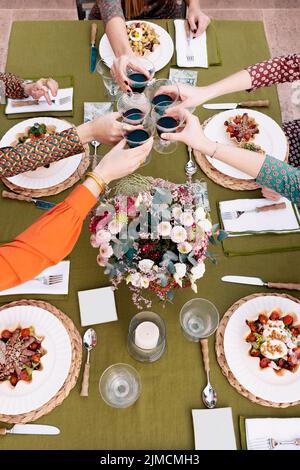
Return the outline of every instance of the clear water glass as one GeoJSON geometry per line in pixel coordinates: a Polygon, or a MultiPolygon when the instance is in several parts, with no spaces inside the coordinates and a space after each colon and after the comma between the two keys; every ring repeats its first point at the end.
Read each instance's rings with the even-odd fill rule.
{"type": "Polygon", "coordinates": [[[118,84],[115,80],[111,74],[111,71],[109,67],[105,64],[104,60],[100,59],[97,63],[96,66],[96,70],[100,76],[111,100],[114,101],[118,98],[121,92],[118,84]]]}
{"type": "Polygon", "coordinates": [[[134,404],[139,397],[141,392],[141,380],[137,371],[130,365],[122,363],[118,363],[107,368],[102,375],[99,382],[99,389],[102,399],[110,406],[117,408],[125,408],[134,404]]]}
{"type": "Polygon", "coordinates": [[[216,331],[219,323],[219,314],[217,309],[213,303],[203,298],[196,298],[187,302],[182,308],[180,314],[180,322],[182,330],[188,340],[196,342],[208,337],[216,331]]]}

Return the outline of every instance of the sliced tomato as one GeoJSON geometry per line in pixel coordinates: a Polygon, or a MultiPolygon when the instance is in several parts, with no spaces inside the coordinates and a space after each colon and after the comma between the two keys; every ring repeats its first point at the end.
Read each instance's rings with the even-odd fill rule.
{"type": "Polygon", "coordinates": [[[8,339],[12,336],[12,332],[8,330],[3,330],[1,334],[1,336],[2,338],[7,340],[8,339]]]}
{"type": "Polygon", "coordinates": [[[282,368],[284,368],[286,363],[286,361],[282,358],[281,357],[278,361],[278,366],[282,368]]]}
{"type": "Polygon", "coordinates": [[[30,336],[30,330],[29,328],[25,328],[21,330],[21,336],[22,338],[26,338],[30,336]]]}
{"type": "Polygon", "coordinates": [[[260,314],[258,320],[259,318],[260,323],[265,324],[268,322],[268,317],[266,315],[262,314],[260,314]]]}
{"type": "Polygon", "coordinates": [[[266,358],[262,358],[260,361],[260,366],[261,368],[265,368],[268,367],[269,363],[271,362],[270,359],[266,358]]]}
{"type": "Polygon", "coordinates": [[[248,325],[252,333],[253,332],[257,332],[257,327],[253,321],[247,321],[247,325],[248,325]]]}
{"type": "Polygon", "coordinates": [[[31,380],[31,376],[29,374],[26,370],[22,370],[19,376],[20,380],[29,381],[31,380]]]}
{"type": "Polygon", "coordinates": [[[255,349],[251,349],[250,354],[252,357],[259,357],[260,355],[260,351],[255,349]]]}
{"type": "Polygon", "coordinates": [[[294,320],[292,315],[288,315],[284,316],[282,320],[283,320],[284,324],[287,325],[287,326],[292,324],[294,320]]]}
{"type": "Polygon", "coordinates": [[[40,361],[41,355],[37,353],[36,353],[31,356],[31,360],[36,363],[39,363],[40,361]]]}
{"type": "Polygon", "coordinates": [[[300,346],[299,346],[294,349],[293,350],[295,353],[298,359],[300,359],[300,346]]]}
{"type": "Polygon", "coordinates": [[[247,336],[246,341],[249,342],[254,342],[256,341],[256,337],[255,336],[252,332],[247,336]]]}
{"type": "Polygon", "coordinates": [[[292,327],[291,330],[292,335],[296,337],[299,335],[300,331],[298,328],[294,327],[292,327]]]}
{"type": "Polygon", "coordinates": [[[18,380],[18,379],[17,375],[13,374],[12,374],[10,378],[10,382],[12,386],[15,386],[17,384],[18,380]]]}
{"type": "Polygon", "coordinates": [[[40,343],[36,341],[35,341],[29,345],[28,348],[29,349],[33,351],[35,351],[40,347],[40,343]]]}
{"type": "Polygon", "coordinates": [[[279,320],[280,316],[279,312],[277,311],[273,311],[270,316],[270,320],[274,321],[279,320]]]}

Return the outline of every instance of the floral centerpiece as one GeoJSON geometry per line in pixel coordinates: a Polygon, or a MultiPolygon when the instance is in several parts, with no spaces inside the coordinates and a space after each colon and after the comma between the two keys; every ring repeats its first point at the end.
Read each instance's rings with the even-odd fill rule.
{"type": "Polygon", "coordinates": [[[90,221],[91,241],[92,246],[98,249],[97,263],[105,269],[115,289],[124,279],[131,288],[133,301],[138,308],[151,306],[151,302],[147,297],[147,291],[152,291],[163,301],[172,301],[175,289],[190,287],[197,293],[197,281],[205,274],[205,260],[209,257],[214,261],[208,250],[209,242],[216,243],[216,237],[219,241],[227,235],[219,230],[217,225],[212,225],[209,215],[204,209],[197,196],[197,183],[177,184],[160,179],[132,175],[122,180],[116,187],[113,194],[109,191],[93,214],[90,221]]]}

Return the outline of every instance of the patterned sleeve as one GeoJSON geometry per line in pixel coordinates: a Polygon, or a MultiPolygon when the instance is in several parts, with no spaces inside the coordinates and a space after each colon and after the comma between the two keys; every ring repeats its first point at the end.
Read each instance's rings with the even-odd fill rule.
{"type": "Polygon", "coordinates": [[[24,90],[22,85],[24,81],[20,78],[10,73],[0,73],[0,82],[4,82],[5,90],[6,97],[14,99],[20,99],[25,98],[24,90]]]}
{"type": "Polygon", "coordinates": [[[20,173],[36,169],[38,167],[84,152],[84,148],[80,140],[75,128],[71,128],[60,133],[56,133],[47,137],[39,139],[39,140],[22,144],[15,147],[8,147],[0,148],[0,177],[10,177],[20,173]]]}
{"type": "Polygon", "coordinates": [[[256,180],[261,186],[265,186],[276,191],[278,193],[299,205],[300,203],[300,169],[294,167],[273,157],[267,155],[263,165],[256,179],[256,180]]]}
{"type": "Polygon", "coordinates": [[[93,9],[93,15],[97,17],[99,17],[99,15],[104,22],[105,26],[111,18],[116,17],[120,17],[124,19],[125,20],[122,6],[121,1],[122,0],[97,0],[95,5],[93,9]]]}
{"type": "Polygon", "coordinates": [[[300,54],[293,54],[291,55],[278,57],[250,66],[246,69],[251,76],[252,84],[251,91],[258,89],[256,88],[266,87],[275,84],[300,80],[300,54]]]}

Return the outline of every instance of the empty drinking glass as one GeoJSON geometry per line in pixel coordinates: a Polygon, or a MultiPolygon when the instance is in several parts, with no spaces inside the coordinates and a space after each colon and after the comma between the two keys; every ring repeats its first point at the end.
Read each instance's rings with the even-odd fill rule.
{"type": "Polygon", "coordinates": [[[99,389],[102,399],[109,405],[116,408],[125,408],[131,406],[139,398],[141,391],[141,380],[137,371],[131,366],[127,364],[119,363],[120,364],[115,364],[107,368],[102,375],[99,382],[99,389]]]}
{"type": "Polygon", "coordinates": [[[217,329],[219,322],[219,314],[217,309],[214,304],[207,300],[202,298],[196,298],[185,303],[180,312],[180,322],[184,335],[191,341],[197,342],[212,335],[217,329]]]}
{"type": "Polygon", "coordinates": [[[99,74],[103,81],[103,83],[112,101],[115,101],[118,97],[120,93],[120,90],[118,85],[111,74],[111,71],[109,67],[105,64],[104,60],[101,59],[97,61],[96,70],[99,74]]]}

